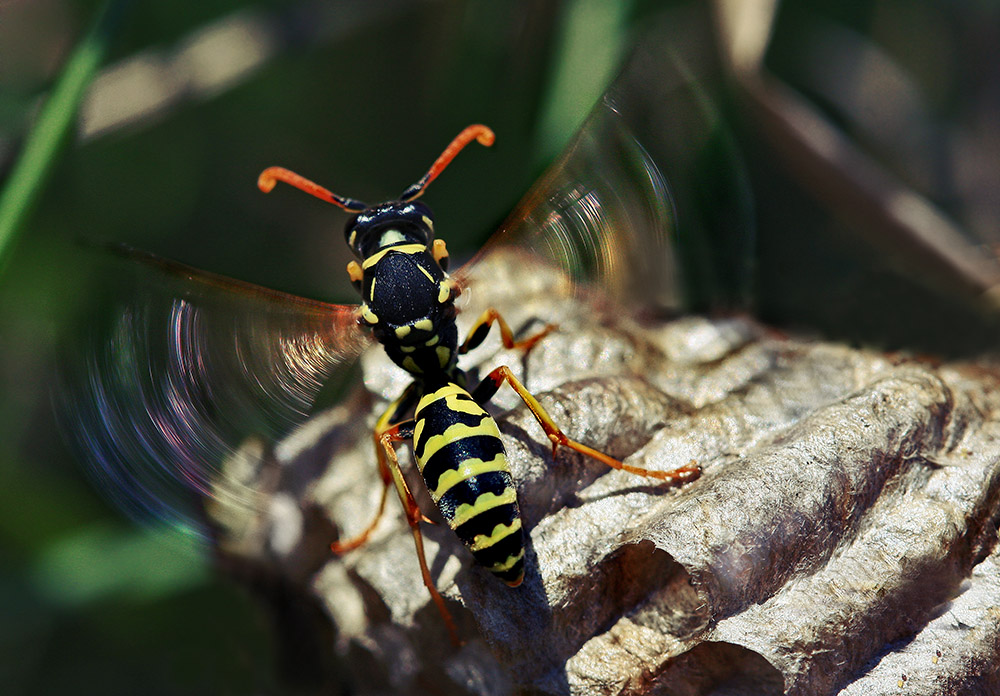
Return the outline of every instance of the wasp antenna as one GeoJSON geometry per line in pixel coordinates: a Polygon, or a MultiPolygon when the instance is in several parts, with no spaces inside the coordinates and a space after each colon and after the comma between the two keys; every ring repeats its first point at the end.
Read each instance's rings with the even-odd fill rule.
{"type": "Polygon", "coordinates": [[[400,198],[403,202],[413,200],[421,196],[427,187],[448,165],[466,145],[475,139],[481,144],[488,147],[494,143],[495,135],[489,127],[481,124],[474,124],[467,127],[454,138],[423,177],[404,191],[400,198]]]}
{"type": "Polygon", "coordinates": [[[368,205],[358,200],[340,196],[294,172],[281,167],[269,167],[260,174],[258,180],[258,187],[262,192],[267,193],[273,190],[277,182],[281,181],[349,212],[360,212],[368,208],[368,205]]]}

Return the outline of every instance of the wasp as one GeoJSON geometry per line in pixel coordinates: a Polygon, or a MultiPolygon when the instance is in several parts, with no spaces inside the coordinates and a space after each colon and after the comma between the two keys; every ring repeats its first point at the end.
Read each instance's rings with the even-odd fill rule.
{"type": "MultiPolygon", "coordinates": [[[[361,298],[360,306],[338,305],[299,297],[203,271],[134,250],[122,253],[160,270],[160,287],[135,299],[118,316],[112,337],[84,358],[82,386],[72,391],[73,432],[103,487],[139,513],[183,520],[186,500],[165,492],[163,481],[170,478],[203,495],[218,495],[212,469],[248,431],[275,438],[307,415],[320,389],[375,338],[390,359],[413,379],[374,424],[373,441],[382,490],[372,521],[356,537],[335,541],[330,548],[341,555],[367,542],[385,512],[390,488],[401,501],[415,544],[422,578],[455,644],[460,642],[456,626],[429,572],[420,528],[425,518],[404,476],[396,451],[398,444],[411,441],[417,468],[442,518],[469,549],[475,561],[509,586],[518,587],[525,575],[524,533],[514,486],[497,423],[484,407],[506,382],[530,410],[551,442],[553,457],[560,448],[572,449],[612,468],[670,483],[687,483],[701,474],[695,463],[665,472],[635,468],[593,447],[570,439],[506,365],[497,367],[473,386],[458,360],[483,342],[496,324],[504,347],[527,352],[558,327],[551,324],[524,338],[517,337],[499,311],[491,307],[478,316],[464,340],[459,341],[456,300],[463,290],[463,279],[449,274],[449,254],[444,240],[436,237],[432,210],[419,199],[462,149],[475,140],[486,147],[494,143],[494,132],[481,124],[466,127],[444,150],[426,173],[395,200],[373,205],[339,195],[287,169],[272,166],[261,173],[257,186],[268,193],[281,181],[351,213],[344,236],[354,258],[347,266],[348,277],[361,298]]],[[[598,238],[602,259],[615,257],[609,250],[648,255],[652,248],[636,234],[631,246],[598,238]]],[[[648,182],[654,170],[631,140],[623,139],[615,156],[636,156],[640,181],[648,182]]],[[[593,216],[593,190],[565,189],[559,206],[586,205],[593,216]]],[[[530,234],[542,233],[546,223],[528,227],[530,234]]],[[[649,228],[662,229],[661,221],[650,220],[649,228]]],[[[514,214],[531,222],[530,212],[514,214]]],[[[626,225],[620,239],[629,239],[626,225]]],[[[633,230],[641,225],[629,217],[633,230]]]]}
{"type": "Polygon", "coordinates": [[[506,365],[495,368],[471,391],[466,390],[466,374],[458,365],[458,358],[483,342],[494,324],[498,325],[505,349],[528,350],[555,327],[551,325],[517,342],[509,326],[495,307],[482,312],[461,345],[458,341],[455,300],[462,288],[447,273],[449,256],[444,240],[435,237],[433,214],[418,198],[461,150],[474,140],[488,147],[495,141],[493,131],[476,123],[459,133],[424,175],[394,200],[371,206],[354,199],[342,197],[285,168],[268,168],[259,176],[259,189],[269,193],[280,180],[354,214],[345,226],[345,238],[354,258],[346,269],[363,302],[357,310],[357,323],[370,330],[392,361],[413,376],[413,381],[379,418],[374,429],[376,455],[383,488],[378,514],[370,525],[355,538],[332,544],[338,554],[362,545],[375,528],[384,509],[389,486],[394,485],[413,535],[423,579],[455,642],[459,642],[455,625],[432,579],[426,561],[420,527],[423,516],[403,476],[395,450],[396,442],[411,440],[418,470],[443,519],[472,553],[474,560],[512,588],[520,585],[524,577],[524,537],[515,490],[497,424],[484,406],[505,382],[510,385],[532,413],[551,442],[553,458],[560,446],[578,451],[610,467],[668,482],[687,482],[701,473],[693,463],[667,472],[636,468],[568,437],[506,365]],[[404,417],[412,408],[413,418],[404,417]]]}

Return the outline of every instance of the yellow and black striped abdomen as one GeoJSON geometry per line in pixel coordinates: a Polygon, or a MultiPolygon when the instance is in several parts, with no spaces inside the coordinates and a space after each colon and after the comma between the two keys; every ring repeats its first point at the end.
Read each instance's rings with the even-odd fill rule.
{"type": "Polygon", "coordinates": [[[416,408],[413,444],[416,460],[431,496],[449,525],[470,549],[476,561],[509,585],[516,586],[524,577],[524,541],[515,491],[497,426],[492,417],[459,385],[449,383],[422,396],[416,408]]]}

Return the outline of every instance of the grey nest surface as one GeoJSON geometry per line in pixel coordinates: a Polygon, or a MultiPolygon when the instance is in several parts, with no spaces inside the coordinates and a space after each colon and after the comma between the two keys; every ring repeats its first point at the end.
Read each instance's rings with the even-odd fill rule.
{"type": "MultiPolygon", "coordinates": [[[[570,437],[646,469],[671,469],[695,460],[704,470],[699,480],[677,487],[616,470],[564,449],[553,459],[547,437],[514,393],[505,387],[492,402],[516,483],[528,541],[525,583],[511,590],[478,566],[446,525],[423,524],[429,566],[466,643],[455,649],[423,583],[402,509],[394,499],[368,544],[339,558],[329,552],[329,542],[357,534],[374,518],[380,492],[371,434],[374,421],[408,381],[375,347],[361,358],[365,386],[273,447],[249,441],[227,466],[218,487],[252,492],[253,509],[216,503],[210,509],[220,553],[233,567],[262,569],[323,608],[335,627],[323,649],[339,656],[356,694],[913,694],[1000,694],[1000,553],[996,552],[1000,459],[1000,365],[988,360],[948,364],[780,335],[742,317],[641,323],[519,254],[494,254],[473,271],[480,278],[463,297],[460,332],[487,306],[498,307],[514,328],[552,321],[560,327],[526,355],[503,350],[495,335],[462,362],[473,376],[508,363],[570,437]]],[[[436,514],[416,475],[410,482],[427,517],[436,514]]],[[[409,448],[400,446],[400,461],[412,469],[409,448]]]]}

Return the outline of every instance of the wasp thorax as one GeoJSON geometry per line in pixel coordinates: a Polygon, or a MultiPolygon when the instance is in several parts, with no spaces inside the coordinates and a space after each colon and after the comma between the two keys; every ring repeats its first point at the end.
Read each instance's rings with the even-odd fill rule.
{"type": "Polygon", "coordinates": [[[345,238],[353,253],[360,259],[364,260],[385,249],[396,246],[412,244],[432,245],[434,239],[432,213],[427,206],[419,202],[397,202],[384,203],[367,209],[357,214],[350,219],[345,229],[345,238]]]}

